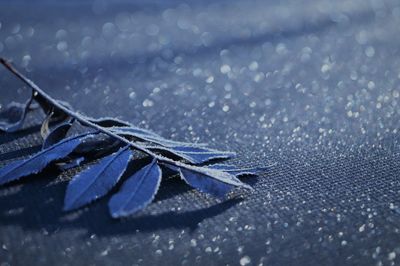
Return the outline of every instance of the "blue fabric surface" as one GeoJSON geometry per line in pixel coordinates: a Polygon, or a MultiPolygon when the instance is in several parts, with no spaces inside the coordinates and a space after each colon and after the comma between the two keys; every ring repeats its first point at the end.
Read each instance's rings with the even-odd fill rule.
{"type": "MultiPolygon", "coordinates": [[[[232,162],[242,166],[271,166],[260,178],[243,178],[256,189],[252,192],[234,193],[229,200],[221,202],[191,189],[177,178],[162,180],[160,193],[149,207],[134,217],[114,221],[107,213],[106,198],[74,213],[61,212],[67,182],[79,169],[59,173],[51,168],[27,181],[0,188],[0,265],[155,265],[395,265],[400,259],[400,207],[400,141],[398,128],[400,96],[400,3],[396,1],[167,1],[20,1],[0,2],[0,55],[9,59],[54,98],[70,102],[74,108],[94,117],[116,116],[175,140],[205,142],[218,149],[235,151],[239,156],[232,162]]],[[[26,125],[26,130],[15,134],[0,134],[0,160],[3,165],[38,149],[41,143],[39,114],[33,113],[26,125]]],[[[0,69],[0,108],[12,100],[23,101],[29,94],[16,79],[0,69]]]]}

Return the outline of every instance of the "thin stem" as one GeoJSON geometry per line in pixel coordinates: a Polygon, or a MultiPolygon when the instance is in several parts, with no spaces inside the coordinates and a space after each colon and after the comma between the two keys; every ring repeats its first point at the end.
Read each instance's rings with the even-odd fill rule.
{"type": "Polygon", "coordinates": [[[105,128],[98,125],[90,121],[89,121],[79,114],[67,108],[54,99],[49,95],[41,89],[32,81],[26,77],[22,74],[16,69],[5,59],[0,57],[0,63],[4,66],[17,77],[34,91],[34,96],[39,95],[49,101],[52,105],[66,114],[72,117],[82,124],[82,125],[90,127],[99,131],[100,132],[119,140],[124,143],[136,149],[165,163],[174,165],[186,168],[190,168],[190,165],[184,164],[186,163],[178,162],[173,160],[157,154],[133,142],[128,140],[121,136],[110,131],[105,128]]]}

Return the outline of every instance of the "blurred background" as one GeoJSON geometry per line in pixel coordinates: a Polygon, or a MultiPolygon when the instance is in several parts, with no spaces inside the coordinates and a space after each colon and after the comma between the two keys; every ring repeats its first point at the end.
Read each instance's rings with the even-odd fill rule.
{"type": "MultiPolygon", "coordinates": [[[[95,0],[91,1],[15,1],[0,1],[0,53],[54,98],[70,102],[75,109],[94,117],[115,116],[174,139],[210,143],[211,147],[236,151],[239,157],[234,162],[241,166],[273,166],[259,178],[249,179],[256,191],[244,195],[244,200],[230,208],[221,207],[216,200],[188,189],[179,181],[168,183],[156,202],[136,218],[121,222],[112,221],[106,214],[106,203],[102,201],[71,216],[61,212],[65,182],[72,174],[65,174],[51,182],[42,180],[0,189],[0,261],[18,266],[31,259],[42,264],[124,265],[129,264],[147,265],[156,263],[225,265],[324,264],[393,265],[399,260],[400,184],[400,156],[398,123],[400,116],[400,4],[398,0],[278,1],[160,1],[95,0]],[[31,200],[42,199],[35,211],[31,200]],[[203,210],[214,206],[217,211],[203,210]]],[[[0,68],[0,108],[12,100],[22,100],[29,94],[14,77],[0,68]]],[[[17,143],[2,142],[0,150],[4,153],[40,143],[40,137],[16,138],[17,143]]]]}

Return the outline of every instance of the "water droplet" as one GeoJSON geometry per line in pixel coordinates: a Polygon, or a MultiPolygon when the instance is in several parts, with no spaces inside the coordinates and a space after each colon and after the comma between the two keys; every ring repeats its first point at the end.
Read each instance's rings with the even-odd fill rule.
{"type": "Polygon", "coordinates": [[[154,103],[153,101],[149,99],[145,99],[142,104],[144,107],[151,107],[155,104],[154,103]]]}
{"type": "Polygon", "coordinates": [[[255,61],[251,62],[251,64],[249,65],[249,69],[252,71],[256,71],[257,70],[259,66],[257,62],[255,61]]]}
{"type": "Polygon", "coordinates": [[[375,83],[373,81],[369,81],[367,86],[368,86],[369,89],[374,89],[375,87],[375,83]]]}
{"type": "Polygon", "coordinates": [[[220,69],[221,73],[226,74],[230,72],[231,70],[230,66],[226,64],[225,64],[223,65],[222,65],[220,69]]]}
{"type": "Polygon", "coordinates": [[[324,64],[321,68],[321,72],[324,73],[328,72],[331,68],[330,65],[326,64],[324,64]]]}
{"type": "Polygon", "coordinates": [[[287,53],[287,49],[285,44],[281,43],[279,43],[276,47],[276,53],[280,54],[278,55],[283,55],[287,53]]]}
{"type": "Polygon", "coordinates": [[[157,256],[161,256],[162,255],[162,251],[163,250],[159,249],[155,251],[155,253],[157,256]]]}
{"type": "Polygon", "coordinates": [[[245,256],[241,258],[240,261],[240,265],[243,266],[248,265],[251,261],[250,257],[249,256],[245,256]]]}
{"type": "Polygon", "coordinates": [[[396,258],[396,254],[393,250],[393,252],[390,252],[388,255],[388,260],[394,260],[396,258]]]}
{"type": "Polygon", "coordinates": [[[373,57],[375,53],[375,49],[371,46],[368,46],[365,50],[365,52],[366,56],[371,57],[373,57]]]}
{"type": "Polygon", "coordinates": [[[129,95],[129,98],[133,100],[134,99],[136,98],[136,93],[135,92],[131,92],[129,95]]]}
{"type": "Polygon", "coordinates": [[[22,65],[23,67],[27,67],[29,65],[31,58],[31,56],[29,55],[25,55],[24,57],[23,55],[22,61],[22,65]]]}
{"type": "Polygon", "coordinates": [[[210,84],[211,83],[214,81],[214,77],[213,76],[209,76],[206,80],[206,82],[210,84]]]}
{"type": "Polygon", "coordinates": [[[57,46],[57,50],[59,50],[61,52],[66,51],[68,49],[68,45],[67,42],[63,41],[59,42],[58,42],[57,46]]]}
{"type": "Polygon", "coordinates": [[[365,224],[361,225],[359,228],[359,232],[363,232],[365,229],[365,224]]]}
{"type": "Polygon", "coordinates": [[[197,242],[196,239],[191,239],[190,244],[191,247],[196,247],[197,246],[197,242]]]}
{"type": "Polygon", "coordinates": [[[356,71],[352,71],[351,70],[350,77],[352,80],[357,80],[358,76],[357,72],[356,71]]]}
{"type": "Polygon", "coordinates": [[[110,22],[108,22],[104,24],[102,28],[102,32],[103,36],[107,38],[111,38],[115,36],[117,32],[117,30],[114,24],[110,22]]]}

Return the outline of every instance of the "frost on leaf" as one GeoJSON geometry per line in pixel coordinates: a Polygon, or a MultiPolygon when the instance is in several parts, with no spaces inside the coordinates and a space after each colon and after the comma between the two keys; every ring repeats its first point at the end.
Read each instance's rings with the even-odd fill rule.
{"type": "Polygon", "coordinates": [[[90,136],[90,134],[86,134],[64,139],[64,140],[37,153],[32,156],[28,159],[15,161],[7,165],[0,169],[0,185],[16,180],[22,177],[37,173],[44,169],[47,165],[56,160],[61,159],[69,155],[82,141],[90,136]]]}
{"type": "Polygon", "coordinates": [[[109,203],[109,208],[112,216],[116,218],[130,215],[147,206],[153,199],[158,190],[161,180],[161,170],[154,158],[151,163],[141,169],[130,177],[123,185],[120,191],[112,197],[109,203]]]}
{"type": "Polygon", "coordinates": [[[121,181],[130,163],[134,164],[138,161],[136,155],[147,158],[150,162],[146,165],[126,178],[121,187],[110,199],[108,204],[110,213],[114,218],[127,216],[135,213],[142,209],[152,202],[159,188],[162,177],[161,167],[170,169],[181,176],[184,181],[195,189],[219,197],[223,197],[235,187],[250,189],[252,188],[240,180],[236,176],[258,174],[262,169],[240,168],[225,164],[209,164],[216,159],[225,160],[235,156],[235,153],[215,150],[202,143],[190,143],[167,139],[149,130],[140,128],[121,120],[109,117],[97,119],[88,117],[74,111],[70,104],[52,98],[42,90],[34,83],[23,75],[4,59],[0,58],[0,63],[21,80],[31,89],[32,97],[24,104],[11,103],[4,110],[0,110],[0,131],[13,132],[21,128],[27,113],[32,109],[31,104],[40,107],[46,116],[41,128],[43,139],[42,150],[28,158],[15,161],[0,168],[0,185],[8,183],[26,176],[38,173],[51,163],[55,163],[62,172],[88,161],[99,160],[73,177],[67,188],[64,204],[64,210],[72,210],[90,203],[110,192],[121,181]],[[75,124],[82,129],[83,133],[79,135],[70,136],[71,127],[75,124]]]}
{"type": "Polygon", "coordinates": [[[78,208],[87,204],[103,196],[115,186],[125,171],[132,156],[132,151],[126,147],[115,153],[103,158],[100,162],[91,167],[72,178],[67,188],[64,206],[64,210],[70,210],[78,208]]]}

